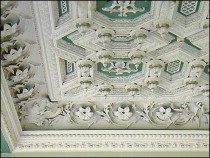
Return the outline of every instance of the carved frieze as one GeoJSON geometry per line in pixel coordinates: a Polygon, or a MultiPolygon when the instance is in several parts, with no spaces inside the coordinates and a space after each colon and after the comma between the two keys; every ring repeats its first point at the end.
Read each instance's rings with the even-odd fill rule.
{"type": "MultiPolygon", "coordinates": [[[[154,110],[151,115],[158,116],[153,120],[141,111],[138,112],[137,107],[134,103],[125,106],[115,103],[120,100],[124,101],[128,98],[138,102],[142,96],[151,101],[153,97],[172,97],[172,101],[176,97],[181,97],[185,93],[181,101],[184,101],[186,96],[190,93],[184,84],[196,82],[200,89],[199,94],[208,97],[207,91],[209,87],[201,85],[205,82],[201,76],[204,71],[196,67],[189,71],[189,81],[182,82],[178,79],[184,78],[184,72],[178,73],[172,77],[171,74],[166,75],[163,70],[166,63],[173,63],[173,61],[183,61],[185,67],[181,70],[186,71],[190,70],[187,62],[191,62],[195,59],[200,58],[205,54],[197,55],[197,50],[192,47],[193,42],[200,37],[192,36],[189,39],[192,43],[187,43],[179,37],[172,37],[170,32],[177,27],[173,22],[173,18],[165,19],[161,13],[161,18],[154,14],[160,11],[161,3],[151,2],[151,11],[144,14],[134,20],[129,25],[129,20],[113,20],[110,24],[106,18],[97,19],[102,16],[88,9],[88,5],[95,5],[88,2],[86,7],[82,4],[78,3],[77,14],[73,15],[73,10],[69,9],[68,14],[72,14],[74,23],[67,22],[58,24],[60,26],[54,29],[50,23],[45,23],[54,17],[56,14],[50,12],[55,10],[54,5],[50,6],[52,10],[49,12],[49,4],[37,3],[39,13],[35,13],[40,18],[35,21],[40,24],[39,31],[43,36],[42,42],[45,43],[46,51],[42,52],[44,64],[46,71],[50,99],[46,109],[49,115],[44,115],[42,104],[34,102],[43,95],[39,92],[41,85],[37,79],[40,75],[41,65],[32,63],[31,59],[32,43],[18,35],[23,31],[24,18],[20,17],[13,12],[6,10],[2,14],[2,35],[1,44],[2,66],[15,103],[21,106],[18,112],[25,114],[21,118],[27,113],[32,116],[33,111],[23,109],[29,104],[34,108],[41,109],[37,112],[42,117],[37,121],[38,116],[30,117],[29,120],[34,120],[39,126],[53,124],[54,118],[58,116],[55,122],[59,121],[59,119],[66,116],[65,105],[61,102],[56,103],[59,105],[57,109],[51,109],[52,101],[73,101],[80,96],[96,101],[93,107],[79,107],[70,118],[77,117],[76,124],[81,120],[86,121],[89,119],[98,118],[110,119],[107,123],[122,124],[122,128],[127,128],[122,121],[128,121],[127,126],[134,124],[140,119],[144,120],[148,123],[155,124],[163,123],[172,117],[176,110],[172,107],[159,107],[154,110]],[[65,77],[64,83],[61,82],[61,72],[59,64],[59,57],[75,64],[75,73],[65,77]],[[105,109],[98,101],[103,97],[107,98],[112,103],[105,109]],[[66,40],[56,37],[59,33],[65,34],[66,40]],[[137,25],[139,21],[148,23],[148,29],[146,23],[142,29],[141,24],[137,25]],[[98,71],[101,63],[103,73],[98,71]],[[168,86],[171,81],[173,81],[173,86],[168,86]],[[84,25],[83,32],[79,27],[84,25]],[[158,33],[166,35],[163,38],[158,33]],[[67,41],[72,39],[71,44],[67,41]],[[87,8],[83,12],[82,8],[87,8]],[[80,29],[80,34],[76,29],[80,29]],[[28,99],[30,103],[25,103],[28,99]],[[99,115],[100,112],[104,117],[99,115]],[[85,31],[87,27],[89,31],[85,31]],[[138,116],[141,112],[142,116],[138,116]],[[112,22],[114,25],[110,26],[112,22]]],[[[163,3],[164,12],[170,12],[168,4],[163,3]]],[[[193,28],[197,29],[197,25],[193,25],[188,28],[193,28]]]]}

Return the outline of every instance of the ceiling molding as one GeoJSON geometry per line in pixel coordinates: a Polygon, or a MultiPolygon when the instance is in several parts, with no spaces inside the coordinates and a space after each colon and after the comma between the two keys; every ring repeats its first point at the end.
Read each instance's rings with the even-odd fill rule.
{"type": "MultiPolygon", "coordinates": [[[[74,14],[81,8],[80,3],[75,11],[72,7],[76,5],[68,1],[69,9],[68,13],[59,17],[55,11],[59,10],[54,2],[43,2],[17,2],[2,15],[4,20],[3,37],[1,41],[2,52],[1,83],[1,129],[10,149],[14,153],[30,151],[102,151],[108,150],[115,151],[209,151],[209,145],[209,126],[209,98],[208,93],[209,87],[207,69],[209,62],[206,56],[208,47],[205,42],[206,38],[203,33],[204,28],[200,24],[204,19],[199,19],[191,25],[180,20],[178,14],[174,17],[170,15],[168,20],[158,19],[164,15],[159,15],[161,5],[165,6],[163,12],[172,14],[168,3],[152,1],[150,11],[131,21],[119,19],[111,20],[93,11],[94,4],[89,2],[87,7],[88,17],[77,20],[74,14]],[[169,76],[164,70],[167,64],[176,60],[183,61],[183,67],[181,71],[169,76]],[[131,44],[137,56],[140,49],[146,57],[140,60],[135,60],[127,54],[131,44]],[[103,61],[96,54],[104,48],[112,50],[116,58],[110,59],[106,53],[103,61]],[[140,73],[125,75],[123,65],[128,72],[130,60],[133,67],[143,65],[140,73]],[[116,72],[115,76],[101,74],[95,65],[101,62],[101,69],[108,71],[110,67],[116,72]],[[64,61],[74,63],[74,73],[66,74],[64,61]],[[113,37],[120,39],[126,39],[125,35],[133,39],[129,41],[112,41],[113,37]],[[27,8],[25,14],[30,13],[28,16],[18,13],[22,6],[27,8]],[[181,22],[179,26],[172,25],[172,20],[181,22]],[[136,28],[147,24],[149,28],[136,28]],[[129,56],[129,62],[120,63],[116,61],[126,61],[129,56]],[[136,29],[133,35],[129,34],[132,29],[136,29]],[[98,35],[95,31],[100,29],[102,30],[98,35]],[[111,66],[106,67],[108,59],[111,66]],[[8,23],[12,16],[13,23],[8,23]],[[195,29],[193,33],[189,33],[191,29],[195,29]],[[8,33],[6,28],[13,30],[8,33]],[[66,35],[69,40],[63,40],[66,35]],[[189,26],[183,30],[183,26],[189,26]],[[83,33],[87,28],[91,29],[83,33]],[[40,63],[35,59],[41,59],[40,63]],[[92,21],[88,19],[91,15],[92,21]],[[189,35],[188,44],[186,41],[189,35]],[[30,22],[30,27],[26,27],[30,22]],[[116,35],[124,36],[122,38],[116,35]]],[[[198,12],[191,14],[189,18],[205,15],[207,8],[202,1],[200,5],[204,10],[198,9],[198,12]]],[[[178,3],[173,3],[172,9],[177,7],[178,3]]],[[[10,6],[10,2],[4,2],[10,6]]]]}

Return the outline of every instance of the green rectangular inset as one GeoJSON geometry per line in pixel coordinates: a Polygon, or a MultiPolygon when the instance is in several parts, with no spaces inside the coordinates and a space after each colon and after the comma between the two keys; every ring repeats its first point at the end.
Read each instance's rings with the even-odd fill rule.
{"type": "Polygon", "coordinates": [[[68,1],[58,1],[59,17],[60,17],[69,12],[69,8],[68,1]]]}
{"type": "Polygon", "coordinates": [[[74,64],[65,60],[66,76],[67,75],[71,73],[74,72],[74,64]]]}

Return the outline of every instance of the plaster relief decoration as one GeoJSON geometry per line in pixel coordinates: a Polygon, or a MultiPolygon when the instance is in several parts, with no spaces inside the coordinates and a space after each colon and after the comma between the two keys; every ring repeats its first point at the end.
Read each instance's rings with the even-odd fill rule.
{"type": "Polygon", "coordinates": [[[66,14],[64,13],[68,12],[68,4],[67,3],[69,2],[65,1],[59,1],[61,9],[61,15],[66,14]]]}
{"type": "Polygon", "coordinates": [[[1,94],[2,98],[1,107],[2,128],[12,150],[21,151],[31,151],[48,149],[73,151],[86,149],[91,150],[103,149],[108,150],[144,150],[153,149],[158,151],[167,149],[180,150],[188,149],[203,151],[209,147],[209,143],[205,140],[208,136],[207,132],[209,128],[209,52],[206,40],[209,36],[207,19],[209,7],[209,2],[201,1],[164,2],[160,1],[61,1],[52,2],[40,1],[1,1],[1,12],[1,94]],[[152,135],[144,132],[158,132],[152,135]],[[189,131],[195,135],[189,135],[189,131]],[[182,133],[177,136],[178,131],[182,133]]]}
{"type": "Polygon", "coordinates": [[[137,63],[135,63],[135,66],[129,59],[125,58],[127,59],[112,59],[112,61],[105,67],[100,65],[100,62],[98,65],[99,70],[98,68],[98,70],[108,75],[110,74],[110,75],[114,76],[119,75],[123,75],[127,74],[128,75],[133,74],[139,71],[141,71],[141,69],[142,63],[141,65],[137,63]]]}
{"type": "Polygon", "coordinates": [[[158,85],[160,81],[160,76],[163,69],[163,67],[164,63],[162,61],[158,60],[151,60],[151,61],[147,63],[148,67],[148,71],[147,76],[148,76],[145,80],[145,82],[147,85],[149,89],[154,90],[156,88],[157,88],[158,85]]]}
{"type": "Polygon", "coordinates": [[[131,1],[120,1],[116,0],[118,1],[113,1],[112,5],[110,7],[102,8],[102,10],[112,12],[110,13],[115,12],[119,13],[118,16],[125,16],[126,18],[127,14],[128,13],[133,12],[131,13],[141,12],[145,11],[145,8],[144,7],[138,8],[135,6],[135,1],[129,0],[131,1]]]}
{"type": "Polygon", "coordinates": [[[89,60],[80,60],[82,61],[78,61],[78,64],[77,62],[79,69],[80,67],[80,70],[78,74],[79,76],[79,81],[82,87],[86,89],[90,87],[94,80],[93,77],[93,62],[89,60]]]}
{"type": "Polygon", "coordinates": [[[187,103],[175,103],[171,102],[159,103],[142,104],[131,102],[119,102],[101,105],[93,102],[87,102],[75,103],[71,102],[67,103],[66,102],[60,103],[50,103],[47,98],[43,99],[38,102],[30,102],[31,105],[26,107],[26,106],[19,104],[21,122],[28,126],[32,124],[48,129],[52,129],[62,122],[63,124],[65,121],[66,128],[71,127],[73,122],[73,124],[79,127],[94,129],[100,126],[100,122],[105,120],[104,124],[108,129],[109,124],[115,126],[109,126],[110,127],[115,129],[116,127],[130,129],[136,129],[137,126],[143,124],[146,126],[142,129],[152,128],[165,129],[176,129],[176,127],[181,127],[184,129],[188,129],[190,125],[192,129],[207,129],[209,124],[209,111],[206,104],[201,102],[187,103]]]}
{"type": "Polygon", "coordinates": [[[110,51],[103,50],[99,52],[97,52],[97,56],[99,60],[103,65],[105,68],[107,65],[107,64],[111,63],[111,59],[114,57],[114,53],[110,51]]]}
{"type": "Polygon", "coordinates": [[[202,22],[197,20],[190,25],[183,26],[182,20],[178,21],[173,15],[180,12],[177,8],[181,2],[166,3],[153,1],[113,1],[93,2],[59,1],[57,8],[50,2],[23,2],[19,3],[3,2],[3,8],[1,12],[1,61],[3,73],[21,124],[24,130],[46,130],[99,129],[191,129],[204,130],[208,129],[209,105],[209,92],[208,50],[197,43],[202,43],[207,36],[206,31],[207,24],[206,19],[208,6],[203,2],[182,2],[181,12],[187,16],[182,16],[188,20],[193,16],[198,14],[205,16],[202,22]],[[180,31],[180,27],[186,28],[185,32],[193,31],[190,35],[175,32],[180,31]],[[67,15],[71,18],[54,26],[57,22],[67,15]],[[28,8],[24,15],[21,6],[28,8]],[[204,8],[196,10],[199,6],[204,8]],[[26,12],[31,14],[26,16],[26,12]]]}
{"type": "Polygon", "coordinates": [[[157,29],[158,33],[163,37],[164,37],[168,34],[169,30],[169,28],[172,24],[172,22],[170,20],[166,19],[161,19],[157,21],[154,23],[154,24],[157,29]]]}
{"type": "Polygon", "coordinates": [[[131,60],[132,63],[135,64],[136,69],[140,63],[141,63],[144,56],[145,56],[145,52],[138,50],[137,51],[133,51],[128,54],[128,56],[131,60]]]}
{"type": "Polygon", "coordinates": [[[202,61],[196,60],[198,61],[194,61],[190,63],[191,67],[190,72],[188,77],[185,81],[186,85],[190,88],[195,88],[197,85],[199,81],[199,79],[203,71],[206,64],[204,61],[202,61]]]}
{"type": "Polygon", "coordinates": [[[107,97],[107,96],[111,91],[113,88],[113,86],[108,84],[103,84],[105,83],[102,84],[98,86],[98,90],[100,91],[101,95],[107,97]]]}
{"type": "Polygon", "coordinates": [[[125,86],[125,89],[128,91],[129,95],[133,96],[138,94],[140,87],[140,86],[135,83],[134,84],[130,84],[125,86]]]}
{"type": "Polygon", "coordinates": [[[199,4],[198,1],[185,1],[181,2],[181,8],[180,12],[186,16],[187,16],[196,12],[196,9],[199,4]]]}
{"type": "Polygon", "coordinates": [[[75,24],[79,32],[82,34],[86,33],[90,28],[92,24],[92,22],[90,18],[91,18],[91,14],[90,12],[91,6],[90,2],[86,1],[76,1],[72,3],[75,3],[76,8],[74,9],[76,9],[75,18],[75,24]]]}
{"type": "Polygon", "coordinates": [[[166,65],[166,70],[165,71],[171,74],[174,74],[180,72],[182,68],[183,64],[184,63],[179,60],[176,60],[171,62],[167,64],[166,65]]]}
{"type": "Polygon", "coordinates": [[[140,30],[135,30],[131,31],[130,36],[131,34],[131,36],[134,40],[134,41],[138,46],[139,49],[142,45],[144,41],[148,34],[148,31],[143,29],[138,29],[140,30]]]}
{"type": "Polygon", "coordinates": [[[109,42],[110,42],[113,35],[114,35],[114,31],[110,29],[99,29],[99,31],[98,29],[96,33],[98,37],[100,42],[104,45],[109,42]]]}

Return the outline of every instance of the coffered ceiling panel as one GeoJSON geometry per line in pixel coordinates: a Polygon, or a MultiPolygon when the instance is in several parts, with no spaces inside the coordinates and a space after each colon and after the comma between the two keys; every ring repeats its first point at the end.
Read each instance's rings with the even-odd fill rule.
{"type": "Polygon", "coordinates": [[[151,1],[129,1],[125,2],[119,1],[96,1],[96,11],[112,19],[133,19],[138,17],[145,13],[150,11],[151,5],[151,1]]]}
{"type": "Polygon", "coordinates": [[[146,1],[60,1],[38,2],[2,2],[1,21],[1,59],[3,73],[9,88],[21,125],[24,130],[43,130],[50,129],[54,130],[71,129],[181,129],[205,130],[209,129],[209,25],[209,2],[205,1],[146,1]]]}

